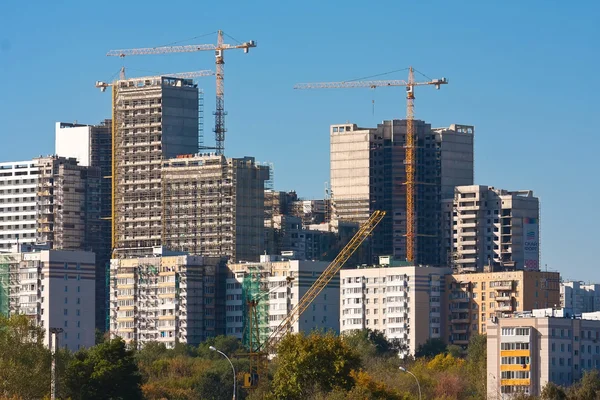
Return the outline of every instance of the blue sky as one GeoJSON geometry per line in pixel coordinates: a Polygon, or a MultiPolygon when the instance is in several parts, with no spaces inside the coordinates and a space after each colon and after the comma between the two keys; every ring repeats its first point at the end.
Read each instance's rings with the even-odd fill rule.
{"type": "MultiPolygon", "coordinates": [[[[593,1],[564,2],[545,0],[488,2],[476,1],[301,1],[219,1],[215,2],[181,1],[34,1],[4,0],[0,4],[0,101],[1,133],[0,160],[7,161],[53,153],[54,121],[98,122],[110,116],[110,96],[94,88],[95,80],[110,80],[124,63],[130,76],[214,68],[213,52],[159,56],[130,57],[123,60],[104,56],[109,49],[157,46],[179,41],[183,44],[215,42],[215,35],[188,42],[184,40],[221,29],[239,41],[256,40],[259,46],[248,54],[238,51],[226,52],[225,83],[227,122],[226,154],[230,156],[250,155],[275,164],[276,189],[295,190],[305,198],[322,198],[324,184],[329,178],[329,124],[349,121],[370,127],[384,119],[401,118],[406,114],[402,88],[294,91],[293,84],[300,82],[349,80],[412,66],[431,77],[447,77],[451,83],[439,91],[424,89],[417,91],[416,116],[440,127],[456,123],[475,125],[476,183],[508,189],[531,189],[542,199],[542,263],[570,278],[600,282],[600,263],[594,251],[600,216],[595,200],[600,197],[597,158],[600,142],[597,134],[600,84],[598,77],[600,26],[600,3],[593,1]]],[[[201,78],[199,85],[205,89],[205,127],[208,145],[213,141],[214,78],[201,78]]],[[[405,77],[403,73],[388,75],[389,79],[405,77]]]]}

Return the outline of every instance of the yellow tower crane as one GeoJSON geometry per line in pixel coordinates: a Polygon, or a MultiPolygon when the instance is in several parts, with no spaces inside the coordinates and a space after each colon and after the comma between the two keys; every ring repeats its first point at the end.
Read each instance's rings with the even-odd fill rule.
{"type": "Polygon", "coordinates": [[[414,123],[414,88],[417,86],[434,85],[436,89],[440,89],[441,85],[449,83],[446,78],[436,79],[420,82],[415,82],[414,77],[414,71],[413,67],[409,67],[409,73],[408,80],[381,80],[359,81],[337,82],[303,83],[295,85],[293,89],[326,89],[349,88],[366,88],[389,87],[401,86],[406,87],[407,95],[407,105],[406,116],[407,122],[405,152],[406,183],[406,255],[407,261],[415,261],[415,250],[416,246],[415,239],[418,234],[416,230],[415,196],[416,139],[414,123]]]}
{"type": "Polygon", "coordinates": [[[244,53],[248,53],[249,49],[258,46],[254,40],[235,45],[229,44],[225,44],[223,40],[223,31],[219,30],[217,33],[217,44],[182,45],[174,46],[167,46],[147,48],[112,50],[107,53],[107,56],[115,56],[120,57],[140,55],[149,55],[192,52],[203,51],[215,51],[216,63],[216,99],[215,126],[214,130],[216,143],[215,149],[217,154],[224,154],[225,134],[226,130],[225,125],[224,92],[224,50],[243,49],[244,53]]]}
{"type": "MultiPolygon", "coordinates": [[[[364,241],[373,231],[385,216],[386,211],[374,211],[367,221],[363,223],[352,238],[315,281],[294,307],[271,333],[269,337],[261,344],[254,348],[250,347],[250,373],[245,375],[244,386],[250,388],[255,387],[262,376],[266,376],[266,367],[268,356],[275,353],[277,345],[286,333],[290,332],[293,324],[297,322],[303,313],[317,297],[364,241]]],[[[246,299],[250,318],[250,330],[256,330],[255,337],[259,338],[258,323],[256,319],[256,307],[259,299],[246,299]]]]}

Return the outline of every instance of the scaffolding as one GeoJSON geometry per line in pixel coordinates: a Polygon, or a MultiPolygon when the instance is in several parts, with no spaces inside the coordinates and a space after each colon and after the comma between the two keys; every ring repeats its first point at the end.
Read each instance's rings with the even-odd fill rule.
{"type": "Polygon", "coordinates": [[[0,315],[7,316],[9,315],[9,311],[10,289],[9,274],[10,264],[7,259],[8,256],[4,255],[0,255],[0,315]]]}
{"type": "Polygon", "coordinates": [[[113,158],[112,175],[113,179],[112,236],[113,249],[117,250],[116,257],[120,254],[118,250],[128,248],[127,255],[146,255],[152,247],[161,245],[161,228],[162,201],[161,172],[163,160],[188,152],[196,153],[198,146],[198,129],[203,127],[198,120],[198,108],[202,103],[198,96],[198,89],[191,79],[185,79],[156,76],[136,79],[116,81],[113,87],[113,158]]]}
{"type": "Polygon", "coordinates": [[[243,311],[243,343],[250,353],[259,351],[260,347],[268,338],[270,334],[269,321],[269,293],[267,289],[267,283],[262,270],[257,266],[249,266],[248,270],[243,279],[242,284],[242,298],[244,303],[242,307],[243,311]]]}

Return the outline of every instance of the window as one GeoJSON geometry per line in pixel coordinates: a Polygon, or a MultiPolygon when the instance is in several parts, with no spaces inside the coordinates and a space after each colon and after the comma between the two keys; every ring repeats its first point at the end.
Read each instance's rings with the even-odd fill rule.
{"type": "Polygon", "coordinates": [[[68,309],[64,309],[63,313],[65,316],[68,315],[68,309]]]}

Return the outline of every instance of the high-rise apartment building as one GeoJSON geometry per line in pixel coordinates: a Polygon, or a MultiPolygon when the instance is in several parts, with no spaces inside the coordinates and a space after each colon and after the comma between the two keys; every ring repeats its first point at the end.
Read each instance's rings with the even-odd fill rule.
{"type": "MultiPolygon", "coordinates": [[[[260,263],[230,263],[226,286],[226,334],[238,337],[247,344],[250,326],[250,316],[247,304],[248,300],[258,300],[255,324],[259,329],[260,343],[264,342],[293,308],[326,268],[329,263],[317,261],[287,260],[279,256],[262,255],[260,263]]],[[[339,302],[340,294],[338,277],[334,277],[300,317],[291,327],[291,332],[309,332],[314,329],[330,329],[339,333],[339,302]]]]}
{"type": "Polygon", "coordinates": [[[451,273],[451,268],[419,267],[411,266],[404,262],[399,263],[387,257],[381,257],[379,266],[340,270],[341,292],[340,315],[340,329],[341,333],[367,329],[380,331],[389,339],[398,339],[406,347],[402,355],[414,355],[417,348],[431,338],[443,338],[443,330],[446,311],[443,305],[445,285],[444,276],[451,273]]]}
{"type": "Polygon", "coordinates": [[[162,171],[163,198],[162,211],[162,229],[163,245],[170,249],[217,257],[226,256],[235,261],[256,261],[264,251],[264,185],[269,176],[268,167],[256,164],[253,157],[231,158],[212,154],[210,155],[190,155],[163,161],[162,171]]]}
{"type": "Polygon", "coordinates": [[[36,162],[32,160],[0,163],[0,251],[9,251],[14,244],[21,243],[35,243],[36,239],[37,211],[37,205],[36,198],[39,169],[36,162]]]}
{"type": "Polygon", "coordinates": [[[96,319],[96,327],[103,331],[107,330],[108,289],[106,281],[106,272],[109,267],[111,252],[111,223],[110,219],[112,211],[112,121],[108,119],[97,125],[88,125],[75,123],[57,122],[55,133],[55,152],[58,156],[77,159],[79,166],[96,168],[100,170],[99,218],[93,222],[98,226],[98,230],[94,233],[94,251],[96,255],[96,304],[97,308],[96,319]]]}
{"type": "Polygon", "coordinates": [[[539,270],[539,199],[533,196],[533,191],[508,191],[480,185],[472,186],[459,186],[455,189],[454,200],[444,202],[443,226],[446,231],[445,249],[450,251],[452,263],[459,272],[482,272],[487,265],[490,270],[539,270]]]}
{"type": "Polygon", "coordinates": [[[99,168],[80,166],[74,158],[67,158],[55,156],[49,156],[35,159],[39,169],[37,185],[37,230],[36,243],[47,243],[51,249],[80,249],[94,251],[103,248],[106,244],[101,235],[101,216],[100,211],[101,196],[100,192],[101,178],[99,168]]]}
{"type": "Polygon", "coordinates": [[[95,261],[93,252],[58,250],[43,250],[31,245],[20,244],[13,246],[13,251],[0,254],[0,313],[7,315],[22,314],[27,316],[44,329],[46,345],[50,345],[50,328],[60,328],[64,331],[59,335],[60,345],[74,351],[84,347],[92,347],[95,343],[95,261]]]}
{"type": "Polygon", "coordinates": [[[573,314],[578,315],[585,313],[600,311],[600,284],[585,284],[584,282],[572,281],[564,281],[560,283],[560,307],[571,310],[573,314]]]}
{"type": "Polygon", "coordinates": [[[516,314],[494,320],[489,323],[487,338],[487,383],[488,399],[508,399],[519,393],[539,396],[545,385],[550,382],[562,386],[569,386],[581,378],[585,372],[600,368],[600,322],[598,312],[577,317],[563,310],[550,309],[516,314]]]}
{"type": "Polygon", "coordinates": [[[151,254],[153,246],[161,245],[163,203],[161,173],[163,161],[181,154],[195,154],[198,150],[199,98],[197,86],[192,80],[159,76],[116,81],[113,87],[113,205],[113,246],[120,255],[151,254]]]}
{"type": "Polygon", "coordinates": [[[224,334],[224,294],[222,286],[226,274],[224,260],[194,255],[162,253],[163,248],[154,248],[155,255],[138,258],[111,259],[110,272],[110,337],[122,337],[127,343],[136,342],[140,348],[149,341],[163,343],[169,348],[173,348],[177,342],[196,346],[207,338],[224,334]]]}
{"type": "MultiPolygon", "coordinates": [[[[406,177],[405,162],[406,120],[385,121],[374,128],[360,128],[355,124],[332,125],[330,129],[331,149],[331,192],[333,207],[333,218],[364,222],[374,210],[385,210],[388,214],[375,230],[371,242],[372,256],[393,254],[398,259],[406,259],[406,177]]],[[[416,217],[416,264],[437,265],[445,264],[439,250],[442,237],[441,223],[442,199],[446,196],[451,196],[454,185],[473,185],[473,145],[474,127],[454,124],[447,128],[434,128],[422,121],[415,120],[416,143],[416,188],[414,201],[416,217]]]]}
{"type": "Polygon", "coordinates": [[[446,326],[444,330],[447,336],[447,343],[461,345],[467,345],[472,334],[479,333],[485,334],[490,320],[499,316],[519,311],[530,311],[534,309],[552,307],[558,307],[560,303],[560,276],[558,272],[524,271],[510,271],[482,273],[456,274],[446,276],[446,297],[445,302],[448,308],[448,318],[444,319],[446,326]]]}

